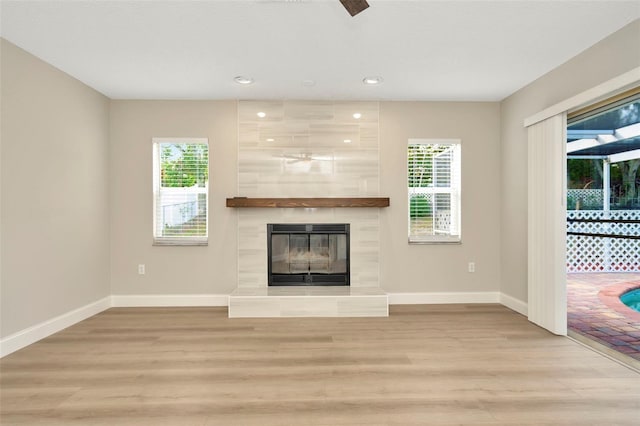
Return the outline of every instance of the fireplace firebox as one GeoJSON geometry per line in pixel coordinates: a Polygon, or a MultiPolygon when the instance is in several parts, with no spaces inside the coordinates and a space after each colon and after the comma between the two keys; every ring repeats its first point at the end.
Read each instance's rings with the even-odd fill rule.
{"type": "Polygon", "coordinates": [[[268,224],[268,286],[350,286],[350,271],[349,263],[350,253],[349,224],[268,224]]]}

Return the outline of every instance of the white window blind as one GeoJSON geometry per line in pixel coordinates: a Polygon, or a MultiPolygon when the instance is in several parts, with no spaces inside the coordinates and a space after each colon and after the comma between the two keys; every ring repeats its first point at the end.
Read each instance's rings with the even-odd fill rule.
{"type": "Polygon", "coordinates": [[[408,193],[409,227],[408,231],[410,243],[461,242],[461,236],[461,146],[459,140],[418,140],[410,139],[408,146],[408,193]]]}
{"type": "Polygon", "coordinates": [[[208,229],[208,139],[177,139],[153,138],[154,234],[154,244],[161,245],[207,245],[208,229]]]}

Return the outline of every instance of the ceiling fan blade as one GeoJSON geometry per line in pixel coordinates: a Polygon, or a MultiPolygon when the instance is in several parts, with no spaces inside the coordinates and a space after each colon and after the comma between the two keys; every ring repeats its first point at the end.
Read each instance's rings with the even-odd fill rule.
{"type": "Polygon", "coordinates": [[[366,0],[339,0],[345,8],[352,17],[356,15],[369,7],[369,5],[366,0]]]}

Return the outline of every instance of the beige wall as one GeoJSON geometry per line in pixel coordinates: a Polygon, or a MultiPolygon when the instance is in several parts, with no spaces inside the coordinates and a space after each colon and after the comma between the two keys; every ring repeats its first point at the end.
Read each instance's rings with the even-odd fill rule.
{"type": "Polygon", "coordinates": [[[1,40],[2,111],[1,116],[2,163],[1,168],[2,219],[1,228],[2,263],[1,280],[1,337],[6,336],[98,300],[109,295],[108,138],[109,100],[101,94],[6,41],[1,40]]]}
{"type": "Polygon", "coordinates": [[[382,102],[380,108],[380,134],[381,194],[391,196],[391,206],[381,211],[381,277],[381,287],[388,292],[467,292],[499,290],[499,240],[500,228],[499,215],[500,195],[499,190],[499,103],[399,102],[382,102]],[[462,140],[462,245],[407,245],[407,197],[406,146],[409,138],[457,138],[462,140]],[[468,273],[468,264],[471,260],[476,263],[476,273],[468,273]]]}
{"type": "Polygon", "coordinates": [[[501,289],[503,293],[523,301],[527,301],[527,160],[526,133],[523,123],[524,119],[552,105],[597,85],[634,68],[640,66],[640,21],[636,20],[569,61],[507,98],[501,104],[501,158],[500,167],[502,171],[501,184],[499,190],[502,195],[501,204],[502,229],[501,256],[501,289]]]}
{"type": "Polygon", "coordinates": [[[234,210],[225,207],[225,199],[237,194],[237,105],[235,101],[111,101],[110,171],[111,175],[111,286],[113,295],[141,294],[229,294],[236,286],[237,243],[236,218],[234,210]],[[210,163],[209,245],[189,247],[152,246],[152,137],[205,137],[209,139],[210,163]],[[146,264],[146,275],[137,275],[137,264],[146,264]]]}
{"type": "MultiPolygon", "coordinates": [[[[225,198],[237,195],[237,102],[191,101],[113,101],[111,108],[111,274],[113,294],[229,294],[237,285],[237,211],[225,207],[225,198]],[[208,247],[155,247],[151,245],[152,226],[151,139],[155,137],[181,137],[209,137],[211,153],[210,242],[208,247]],[[137,263],[146,264],[146,276],[137,275],[137,263]]],[[[428,292],[497,291],[499,287],[499,192],[499,105],[494,103],[381,102],[380,107],[380,196],[391,196],[391,207],[382,209],[380,215],[380,285],[388,292],[428,292]],[[463,147],[463,245],[407,245],[406,143],[408,138],[462,138],[463,147]],[[473,274],[467,272],[467,261],[476,261],[477,272],[473,274]]]]}

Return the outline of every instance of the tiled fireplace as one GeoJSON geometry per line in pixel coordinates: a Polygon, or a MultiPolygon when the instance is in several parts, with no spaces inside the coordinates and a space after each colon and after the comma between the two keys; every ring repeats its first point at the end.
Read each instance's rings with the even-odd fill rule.
{"type": "MultiPolygon", "coordinates": [[[[230,297],[229,316],[338,316],[387,315],[387,299],[379,284],[379,208],[238,208],[238,288],[230,297]],[[349,264],[348,285],[332,286],[299,285],[269,286],[269,280],[274,264],[269,264],[269,224],[347,224],[349,229],[349,264]]],[[[238,197],[379,197],[378,102],[268,101],[240,101],[238,107],[239,120],[238,167],[238,197]]]]}

